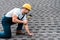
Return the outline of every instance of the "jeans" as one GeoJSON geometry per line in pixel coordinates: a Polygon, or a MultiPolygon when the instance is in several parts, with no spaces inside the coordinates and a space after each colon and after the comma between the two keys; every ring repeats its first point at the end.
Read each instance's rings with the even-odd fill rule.
{"type": "MultiPolygon", "coordinates": [[[[12,36],[11,33],[11,27],[10,26],[14,24],[16,24],[12,22],[12,18],[10,17],[4,17],[6,16],[2,17],[2,24],[4,32],[0,32],[0,38],[10,38],[12,36]]],[[[22,30],[23,23],[22,25],[22,23],[20,24],[19,22],[17,29],[18,30],[22,30]]]]}

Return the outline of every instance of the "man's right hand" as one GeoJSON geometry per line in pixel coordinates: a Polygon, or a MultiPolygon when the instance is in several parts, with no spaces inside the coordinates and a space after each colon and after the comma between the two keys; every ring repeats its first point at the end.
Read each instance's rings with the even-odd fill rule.
{"type": "Polygon", "coordinates": [[[34,34],[30,32],[29,28],[28,27],[28,21],[26,20],[24,20],[23,23],[25,26],[25,28],[29,36],[33,36],[34,34]]]}
{"type": "Polygon", "coordinates": [[[35,34],[32,33],[28,33],[29,36],[33,36],[35,34]]]}

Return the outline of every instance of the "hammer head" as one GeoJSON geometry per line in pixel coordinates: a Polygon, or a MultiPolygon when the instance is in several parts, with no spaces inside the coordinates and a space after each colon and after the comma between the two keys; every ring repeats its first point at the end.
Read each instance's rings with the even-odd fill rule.
{"type": "Polygon", "coordinates": [[[29,19],[33,16],[30,14],[26,17],[29,19]]]}

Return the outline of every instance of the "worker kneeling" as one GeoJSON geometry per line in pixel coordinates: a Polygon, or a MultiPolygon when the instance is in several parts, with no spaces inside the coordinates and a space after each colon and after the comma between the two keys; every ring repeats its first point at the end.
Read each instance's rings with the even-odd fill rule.
{"type": "Polygon", "coordinates": [[[27,35],[33,35],[33,33],[31,33],[28,27],[28,21],[26,16],[29,12],[31,9],[31,5],[29,4],[24,4],[22,7],[22,9],[18,8],[15,8],[10,11],[3,16],[2,19],[2,24],[4,31],[5,32],[0,32],[0,38],[11,38],[11,30],[10,26],[16,23],[18,23],[18,26],[16,31],[16,35],[20,35],[19,34],[23,35],[26,34],[21,31],[22,29],[23,24],[25,28],[27,33],[29,34],[27,35]]]}

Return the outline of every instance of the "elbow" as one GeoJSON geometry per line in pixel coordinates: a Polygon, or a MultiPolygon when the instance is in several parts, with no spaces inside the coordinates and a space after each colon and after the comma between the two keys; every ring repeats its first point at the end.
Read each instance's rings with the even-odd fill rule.
{"type": "Polygon", "coordinates": [[[12,22],[16,23],[16,19],[12,19],[12,22]]]}
{"type": "Polygon", "coordinates": [[[24,25],[27,25],[28,23],[28,21],[27,20],[23,21],[25,22],[24,25]]]}

